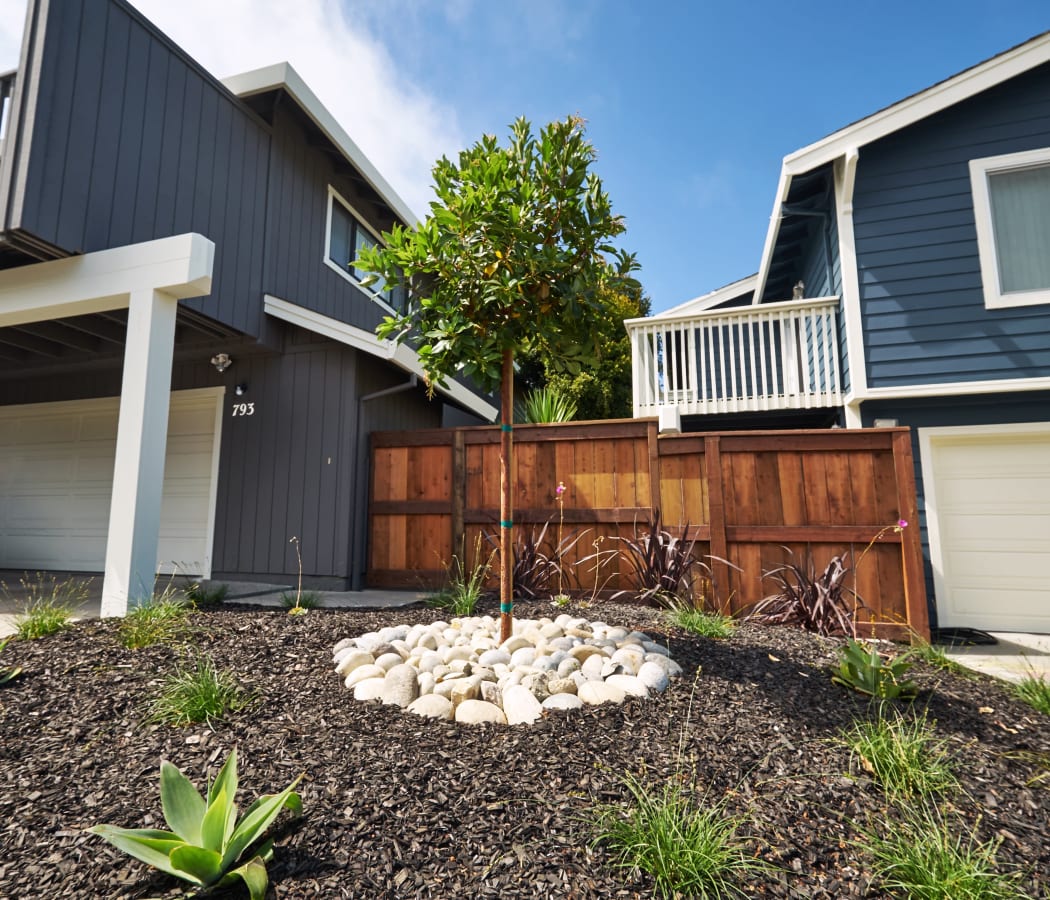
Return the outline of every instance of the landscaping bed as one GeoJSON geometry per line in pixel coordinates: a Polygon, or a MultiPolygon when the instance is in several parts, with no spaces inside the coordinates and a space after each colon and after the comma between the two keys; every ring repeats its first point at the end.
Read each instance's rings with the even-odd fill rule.
{"type": "MultiPolygon", "coordinates": [[[[727,640],[702,639],[668,625],[653,608],[604,603],[569,613],[645,631],[667,645],[685,672],[659,697],[546,715],[531,726],[464,725],[420,718],[393,707],[355,701],[331,666],[335,642],[389,625],[449,619],[440,610],[311,611],[306,616],[229,605],[193,614],[190,644],[233,672],[254,701],[219,722],[179,728],[149,722],[149,710],[163,679],[187,658],[187,644],[127,650],[117,641],[117,621],[84,622],[51,637],[9,644],[0,665],[23,667],[22,675],[0,688],[0,899],[178,897],[186,886],[126,856],[84,829],[98,823],[161,828],[158,765],[166,758],[200,787],[236,746],[239,757],[242,808],[259,794],[281,791],[299,774],[304,816],[278,818],[268,897],[596,898],[656,896],[654,883],[646,872],[619,869],[606,846],[594,845],[594,806],[627,801],[626,775],[659,789],[676,780],[709,807],[724,801],[727,815],[746,817],[741,830],[750,854],[772,865],[740,885],[744,897],[890,897],[873,877],[870,856],[855,843],[864,831],[891,833],[907,803],[889,798],[846,748],[833,740],[855,720],[876,715],[870,702],[829,679],[841,641],[789,629],[743,625],[727,640]]],[[[1017,701],[1003,684],[982,676],[953,674],[918,662],[911,674],[921,690],[915,702],[894,704],[907,714],[924,712],[952,756],[958,787],[937,802],[957,834],[972,833],[979,842],[1000,841],[995,863],[1002,872],[1023,871],[1017,896],[1045,897],[1050,883],[1050,719],[1017,701]]],[[[564,610],[530,602],[515,609],[523,617],[555,616],[564,610]]],[[[247,897],[240,884],[222,896],[247,897]]]]}

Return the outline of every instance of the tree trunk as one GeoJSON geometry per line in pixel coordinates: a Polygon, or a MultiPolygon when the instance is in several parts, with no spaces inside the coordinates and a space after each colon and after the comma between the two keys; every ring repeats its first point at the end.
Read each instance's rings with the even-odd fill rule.
{"type": "Polygon", "coordinates": [[[514,557],[513,528],[513,491],[512,487],[513,471],[512,459],[513,449],[513,349],[505,349],[503,353],[501,381],[501,447],[500,460],[501,466],[500,581],[501,643],[511,637],[513,624],[513,561],[514,557]]]}

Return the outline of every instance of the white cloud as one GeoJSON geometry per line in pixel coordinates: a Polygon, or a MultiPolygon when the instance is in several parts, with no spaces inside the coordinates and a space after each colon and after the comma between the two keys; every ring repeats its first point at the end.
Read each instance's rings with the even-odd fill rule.
{"type": "MultiPolygon", "coordinates": [[[[417,214],[426,213],[430,195],[430,170],[437,157],[457,153],[464,143],[454,110],[400,75],[396,59],[360,20],[349,21],[337,0],[191,0],[132,0],[133,5],[215,76],[222,77],[288,60],[386,179],[417,214]]],[[[25,0],[0,0],[0,69],[16,67],[25,0]]]]}

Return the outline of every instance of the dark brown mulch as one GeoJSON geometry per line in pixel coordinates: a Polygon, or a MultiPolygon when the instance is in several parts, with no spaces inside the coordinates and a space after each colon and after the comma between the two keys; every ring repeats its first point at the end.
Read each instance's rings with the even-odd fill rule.
{"type": "MultiPolygon", "coordinates": [[[[268,897],[601,898],[654,896],[646,875],[616,870],[605,850],[593,847],[586,815],[592,804],[625,798],[620,776],[629,772],[659,784],[684,772],[710,802],[727,798],[729,811],[750,816],[754,851],[777,867],[771,874],[742,887],[746,897],[883,897],[855,840],[860,826],[890,829],[899,813],[830,738],[855,717],[871,714],[866,701],[831,683],[827,673],[837,643],[793,630],[744,626],[726,643],[692,637],[662,626],[653,609],[604,604],[578,614],[644,629],[665,638],[687,674],[658,699],[550,715],[531,728],[467,727],[421,719],[388,707],[355,703],[330,666],[334,642],[387,624],[440,619],[434,610],[351,612],[316,610],[296,619],[280,611],[230,607],[197,615],[199,647],[236,672],[258,701],[216,726],[181,729],[144,724],[147,706],[184,651],[163,647],[128,652],[117,643],[114,622],[89,622],[47,639],[9,644],[0,665],[23,665],[25,674],[0,692],[0,899],[179,897],[178,883],[125,856],[82,829],[96,823],[160,827],[158,761],[168,758],[200,785],[236,745],[241,759],[242,809],[256,794],[280,790],[302,771],[303,818],[280,818],[268,897]]],[[[1004,868],[1023,867],[1027,892],[1044,897],[1050,871],[1050,720],[1019,704],[993,679],[959,677],[920,667],[920,701],[958,757],[959,792],[952,806],[982,840],[1003,839],[998,858],[1004,868]]],[[[557,612],[521,605],[522,616],[557,612]]]]}

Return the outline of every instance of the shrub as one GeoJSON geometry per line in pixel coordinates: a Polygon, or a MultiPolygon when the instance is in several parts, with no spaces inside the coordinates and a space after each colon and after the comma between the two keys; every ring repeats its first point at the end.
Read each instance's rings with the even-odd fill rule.
{"type": "Polygon", "coordinates": [[[203,722],[209,723],[245,706],[249,701],[240,690],[236,677],[233,673],[217,670],[212,659],[203,655],[197,657],[191,665],[178,668],[174,674],[165,679],[159,697],[153,702],[150,717],[153,721],[180,727],[203,722]]]}
{"type": "Polygon", "coordinates": [[[668,608],[683,603],[691,603],[696,594],[697,583],[701,577],[711,580],[711,568],[694,555],[696,537],[690,537],[690,527],[687,523],[680,538],[661,527],[660,511],[655,509],[653,520],[647,524],[647,531],[632,538],[618,538],[619,543],[624,547],[635,583],[635,591],[619,591],[614,598],[632,594],[644,601],[653,601],[668,608]]]}
{"type": "MultiPolygon", "coordinates": [[[[547,521],[538,530],[534,527],[514,544],[513,587],[515,596],[530,601],[554,595],[553,585],[562,583],[568,574],[563,563],[582,536],[573,531],[559,538],[549,553],[543,549],[551,522],[547,521]]],[[[485,532],[484,538],[498,553],[499,545],[498,536],[485,532]]]]}
{"type": "Polygon", "coordinates": [[[573,420],[577,413],[577,405],[571,396],[551,386],[531,390],[524,395],[522,403],[516,408],[516,417],[518,421],[533,424],[567,422],[573,420]]]}
{"type": "Polygon", "coordinates": [[[839,649],[839,668],[832,678],[834,682],[875,698],[889,700],[914,698],[917,693],[917,685],[904,677],[912,665],[908,652],[885,660],[874,646],[869,648],[856,640],[848,639],[845,646],[839,649]]]}
{"type": "Polygon", "coordinates": [[[927,797],[950,789],[956,784],[946,747],[947,741],[937,739],[934,729],[928,723],[926,717],[906,718],[898,713],[892,719],[883,717],[881,707],[875,719],[855,721],[851,728],[843,732],[837,742],[849,748],[853,758],[880,783],[888,794],[901,797],[927,797]]]}
{"type": "Polygon", "coordinates": [[[255,801],[239,819],[234,801],[238,785],[235,748],[203,798],[178,768],[166,761],[161,763],[160,786],[163,814],[170,831],[147,829],[128,829],[105,824],[93,826],[89,831],[100,836],[119,849],[153,867],[200,887],[221,889],[240,879],[248,888],[251,900],[264,900],[268,883],[265,865],[273,856],[273,841],[256,844],[283,809],[287,808],[297,815],[302,811],[301,799],[294,789],[302,775],[280,793],[264,795],[255,801]]]}
{"type": "Polygon", "coordinates": [[[808,547],[805,560],[799,565],[790,548],[786,548],[793,561],[763,574],[764,578],[773,579],[779,587],[778,591],[760,601],[750,610],[748,618],[762,624],[796,626],[825,636],[843,635],[856,638],[856,610],[864,605],[854,590],[845,586],[846,576],[850,570],[841,556],[834,557],[819,575],[808,547]]]}
{"type": "Polygon", "coordinates": [[[703,807],[684,794],[677,784],[668,781],[659,787],[649,787],[628,774],[623,780],[631,799],[629,803],[600,805],[594,811],[595,844],[604,844],[615,856],[617,866],[626,869],[640,869],[653,876],[657,891],[663,897],[676,897],[682,894],[703,899],[747,895],[739,888],[739,881],[749,874],[766,869],[767,865],[749,854],[738,832],[745,820],[727,815],[724,804],[703,807]]]}

